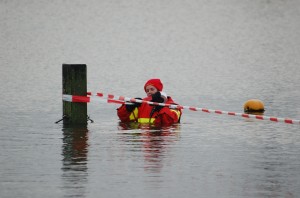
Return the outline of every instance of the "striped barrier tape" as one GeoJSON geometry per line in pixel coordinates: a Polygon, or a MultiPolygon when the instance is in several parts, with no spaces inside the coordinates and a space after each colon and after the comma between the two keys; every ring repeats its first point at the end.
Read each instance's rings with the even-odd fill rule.
{"type": "Polygon", "coordinates": [[[142,100],[137,99],[123,96],[118,96],[111,94],[98,93],[94,95],[89,92],[88,92],[87,96],[82,96],[68,95],[64,94],[63,97],[63,101],[74,102],[83,102],[87,103],[91,102],[91,98],[93,100],[99,100],[104,101],[104,100],[109,103],[123,104],[126,103],[145,103],[153,105],[165,106],[174,109],[187,109],[191,111],[201,111],[207,113],[224,114],[222,115],[238,116],[246,118],[250,118],[262,120],[266,120],[276,122],[281,122],[289,124],[300,124],[300,120],[291,119],[287,118],[282,118],[259,115],[256,115],[243,113],[239,113],[226,111],[203,108],[190,106],[186,106],[170,104],[160,103],[142,100]]]}

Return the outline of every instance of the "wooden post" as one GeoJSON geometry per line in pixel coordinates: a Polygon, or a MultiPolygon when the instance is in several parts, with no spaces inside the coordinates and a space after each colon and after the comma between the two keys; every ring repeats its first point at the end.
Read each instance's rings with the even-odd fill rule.
{"type": "MultiPolygon", "coordinates": [[[[87,77],[86,73],[87,69],[85,64],[64,64],[62,65],[63,75],[63,80],[62,84],[63,90],[62,89],[63,94],[86,96],[87,94],[87,77]]],[[[66,124],[72,124],[87,125],[87,103],[76,103],[63,101],[63,123],[66,124]]]]}

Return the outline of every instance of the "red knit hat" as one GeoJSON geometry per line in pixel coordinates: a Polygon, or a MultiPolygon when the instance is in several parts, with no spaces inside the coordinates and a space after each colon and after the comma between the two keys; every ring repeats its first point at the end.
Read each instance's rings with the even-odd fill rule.
{"type": "Polygon", "coordinates": [[[144,86],[144,90],[146,91],[146,87],[149,85],[151,85],[155,87],[158,91],[162,91],[163,87],[163,85],[161,81],[159,80],[161,79],[151,79],[147,81],[144,86]]]}

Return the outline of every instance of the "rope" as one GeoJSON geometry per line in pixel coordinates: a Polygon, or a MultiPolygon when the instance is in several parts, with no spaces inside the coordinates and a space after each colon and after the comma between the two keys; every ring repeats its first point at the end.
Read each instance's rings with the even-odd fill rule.
{"type": "Polygon", "coordinates": [[[104,100],[108,103],[122,104],[127,103],[125,104],[136,103],[147,103],[147,104],[163,106],[168,107],[174,109],[187,109],[191,111],[199,111],[207,113],[211,113],[227,115],[232,116],[239,116],[245,118],[251,118],[261,120],[266,120],[276,122],[281,122],[289,124],[300,124],[300,120],[285,118],[272,117],[270,116],[257,115],[242,113],[231,112],[229,111],[216,110],[204,108],[189,106],[178,105],[161,103],[154,102],[142,100],[137,99],[123,96],[118,96],[111,94],[98,93],[94,95],[89,92],[87,96],[82,96],[68,95],[64,94],[63,97],[63,101],[74,102],[84,102],[88,103],[92,100],[98,100],[102,101],[104,100]]]}

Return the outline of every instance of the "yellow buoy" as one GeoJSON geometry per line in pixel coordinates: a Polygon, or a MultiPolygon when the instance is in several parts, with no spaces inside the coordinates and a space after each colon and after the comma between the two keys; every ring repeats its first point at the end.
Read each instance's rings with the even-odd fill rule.
{"type": "Polygon", "coordinates": [[[262,113],[266,110],[264,110],[264,106],[263,102],[257,99],[251,99],[247,101],[244,104],[244,112],[247,113],[262,113]]]}

